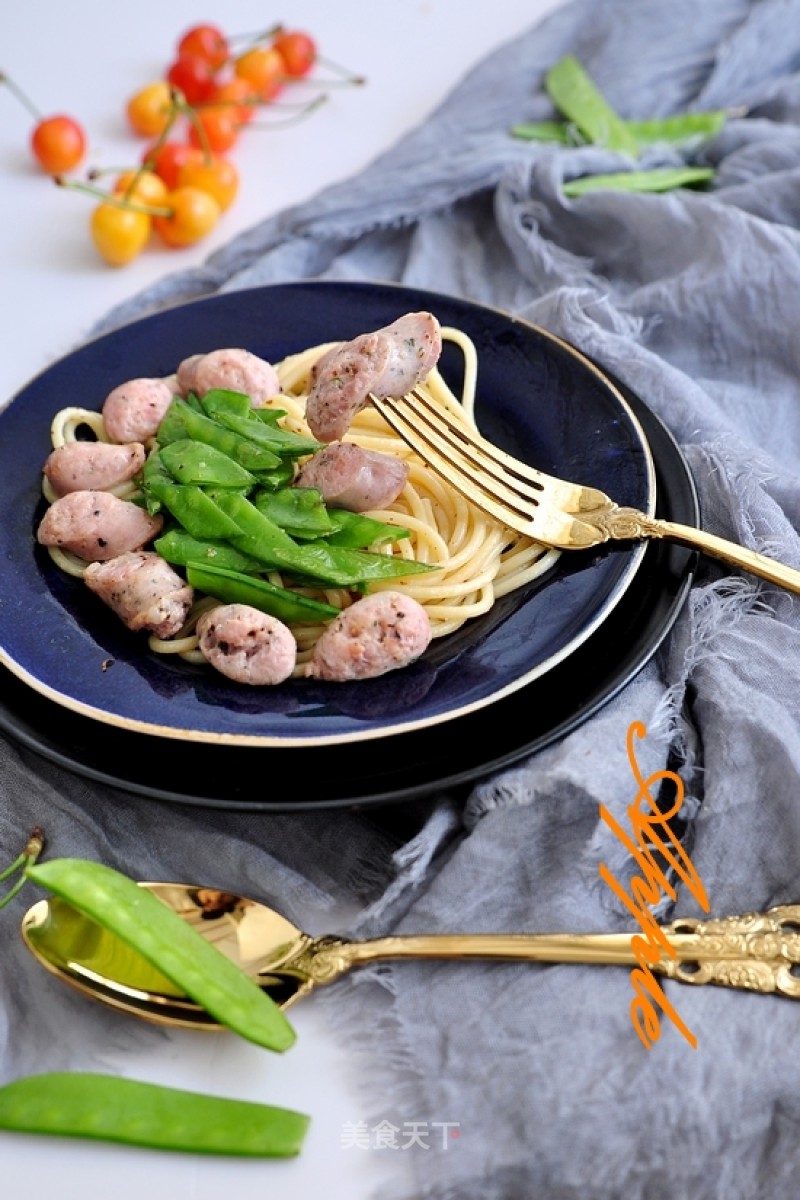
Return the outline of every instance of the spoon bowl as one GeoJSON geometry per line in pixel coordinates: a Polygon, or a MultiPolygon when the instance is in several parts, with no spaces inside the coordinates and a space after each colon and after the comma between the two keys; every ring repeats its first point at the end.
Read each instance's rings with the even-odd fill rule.
{"type": "MultiPolygon", "coordinates": [[[[27,948],[48,971],[80,991],[111,1006],[158,1023],[216,1030],[221,1028],[211,1015],[187,996],[129,945],[57,896],[34,904],[22,918],[21,933],[27,948]]],[[[197,930],[223,954],[259,982],[284,1009],[312,985],[290,969],[277,976],[263,969],[270,961],[281,962],[302,950],[310,939],[278,913],[254,901],[216,890],[174,883],[141,883],[197,930]]]]}
{"type": "MultiPolygon", "coordinates": [[[[196,885],[149,882],[143,884],[253,979],[285,1010],[318,986],[331,983],[353,967],[375,960],[407,958],[523,960],[537,962],[641,966],[629,933],[608,933],[404,935],[356,942],[332,936],[310,937],[273,909],[251,899],[196,885]]],[[[23,917],[21,931],[26,946],[48,971],[100,1002],[159,1024],[218,1030],[222,1026],[126,943],[57,896],[37,902],[23,917]]],[[[764,913],[707,920],[680,919],[661,927],[660,944],[669,950],[649,969],[688,984],[708,983],[800,998],[800,981],[792,971],[800,959],[800,906],[781,906],[764,913]]]]}

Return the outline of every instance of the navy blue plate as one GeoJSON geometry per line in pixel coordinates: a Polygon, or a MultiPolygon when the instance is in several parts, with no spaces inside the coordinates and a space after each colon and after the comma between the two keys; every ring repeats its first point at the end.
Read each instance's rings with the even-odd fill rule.
{"type": "MultiPolygon", "coordinates": [[[[412,822],[407,837],[427,809],[427,798],[446,789],[451,795],[540,751],[577,728],[624,688],[658,650],[683,608],[692,583],[696,554],[672,542],[653,540],[647,547],[642,565],[622,599],[599,629],[553,670],[493,704],[455,720],[407,734],[401,741],[403,754],[387,754],[385,741],[376,739],[359,744],[356,753],[350,744],[313,747],[311,753],[293,748],[240,747],[177,741],[105,726],[98,737],[98,722],[56,705],[0,666],[0,727],[22,745],[75,774],[146,799],[157,799],[192,807],[277,813],[349,807],[383,807],[380,818],[395,827],[412,822]],[[291,769],[291,788],[254,789],[253,779],[280,777],[291,769]]],[[[664,426],[634,394],[622,389],[643,426],[656,463],[658,517],[697,526],[701,518],[693,481],[681,452],[664,426]]]]}
{"type": "MultiPolygon", "coordinates": [[[[248,746],[325,746],[413,732],[466,716],[525,687],[573,654],[608,618],[630,587],[644,555],[644,545],[565,554],[547,575],[449,637],[435,641],[417,664],[375,680],[347,684],[293,681],[272,689],[253,689],[231,684],[214,671],[148,653],[144,636],[131,634],[80,582],[63,575],[34,541],[42,510],[40,468],[50,448],[49,425],[56,411],[69,403],[99,409],[108,391],[129,377],[169,375],[187,354],[238,345],[274,361],[314,344],[351,337],[389,323],[405,312],[426,309],[472,336],[479,353],[477,416],[483,433],[504,448],[549,473],[599,487],[622,503],[651,513],[655,506],[655,469],[640,423],[618,387],[575,349],[542,330],[496,311],[449,297],[390,285],[334,282],[291,284],[221,295],[160,313],[108,334],[63,359],[32,381],[0,416],[0,555],[7,566],[0,577],[0,661],[27,686],[72,712],[121,729],[195,742],[248,746]]],[[[446,379],[458,389],[461,356],[447,346],[439,363],[446,379]]]]}

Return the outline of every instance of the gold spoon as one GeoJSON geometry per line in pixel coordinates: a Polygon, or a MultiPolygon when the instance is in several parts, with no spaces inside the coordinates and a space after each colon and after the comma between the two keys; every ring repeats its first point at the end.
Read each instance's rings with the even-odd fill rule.
{"type": "MultiPolygon", "coordinates": [[[[256,980],[285,1009],[319,985],[331,983],[353,967],[382,958],[467,958],[642,966],[631,945],[633,934],[478,934],[393,936],[367,941],[350,941],[332,936],[310,937],[273,910],[255,901],[206,888],[172,883],[142,883],[256,980]]],[[[126,944],[57,897],[37,902],[23,917],[21,931],[27,947],[47,969],[85,993],[109,1005],[161,1024],[213,1029],[221,1028],[210,1016],[126,944]]],[[[793,964],[800,964],[800,905],[776,907],[765,912],[709,920],[681,919],[660,927],[668,952],[649,969],[685,983],[708,983],[800,998],[800,978],[793,973],[793,964]]]]}

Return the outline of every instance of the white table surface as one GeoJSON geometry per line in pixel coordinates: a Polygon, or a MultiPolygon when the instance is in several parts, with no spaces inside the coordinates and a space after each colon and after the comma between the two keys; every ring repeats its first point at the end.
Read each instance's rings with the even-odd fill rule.
{"type": "MultiPolygon", "coordinates": [[[[353,175],[423,119],[482,56],[533,25],[563,0],[405,0],[295,0],[287,11],[271,11],[253,0],[199,8],[185,0],[139,0],[135,6],[112,5],[106,0],[29,0],[0,7],[1,69],[12,76],[44,113],[67,111],[83,123],[91,143],[87,162],[100,167],[133,164],[144,145],[130,135],[123,112],[127,98],[165,70],[179,35],[192,24],[210,20],[232,34],[258,30],[280,21],[313,34],[323,55],[367,76],[366,87],[332,89],[329,102],[303,123],[280,130],[249,130],[232,154],[243,179],[239,198],[207,240],[188,250],[149,249],[125,268],[109,268],[99,258],[87,233],[92,200],[56,188],[35,166],[27,149],[32,120],[7,89],[0,89],[0,262],[2,266],[3,353],[0,357],[0,407],[33,377],[84,339],[95,321],[116,304],[173,271],[201,263],[211,251],[271,213],[307,199],[325,186],[353,175]]],[[[350,1200],[379,1194],[385,1181],[401,1182],[410,1169],[402,1151],[345,1147],[345,1123],[367,1120],[345,1049],[337,1046],[310,998],[292,1011],[299,1041],[286,1056],[272,1056],[232,1036],[172,1031],[154,1052],[122,1051],[107,1066],[132,1077],[297,1108],[313,1116],[303,1155],[291,1162],[238,1161],[164,1154],[89,1143],[0,1135],[2,1195],[24,1194],[46,1182],[57,1187],[60,1200],[114,1195],[115,1200],[210,1199],[225,1193],[239,1200],[261,1200],[270,1195],[350,1200]]]]}

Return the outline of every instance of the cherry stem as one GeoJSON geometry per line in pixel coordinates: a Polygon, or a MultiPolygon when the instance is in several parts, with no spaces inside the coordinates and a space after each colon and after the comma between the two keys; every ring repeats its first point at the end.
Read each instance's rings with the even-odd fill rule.
{"type": "Polygon", "coordinates": [[[158,216],[173,217],[174,209],[163,206],[149,205],[130,200],[129,196],[130,186],[123,195],[108,193],[87,183],[54,175],[53,180],[57,186],[76,191],[95,197],[112,206],[151,216],[158,216]]]}
{"type": "MultiPolygon", "coordinates": [[[[121,175],[133,169],[130,163],[124,166],[89,167],[86,172],[86,177],[87,181],[92,182],[110,174],[121,175]]],[[[136,174],[138,175],[146,168],[137,166],[136,174]]]]}
{"type": "MultiPolygon", "coordinates": [[[[323,93],[304,106],[300,106],[300,111],[286,118],[262,123],[256,122],[248,123],[247,128],[263,129],[294,124],[309,115],[328,99],[327,95],[323,93]]],[[[295,106],[272,104],[272,108],[286,108],[295,106]]]]}
{"type": "Polygon", "coordinates": [[[366,77],[348,74],[346,78],[321,78],[317,76],[298,76],[286,75],[278,77],[276,82],[284,86],[290,86],[339,87],[360,86],[365,85],[367,81],[366,77]]]}
{"type": "Polygon", "coordinates": [[[4,83],[22,104],[37,122],[43,120],[43,114],[40,112],[29,98],[7,74],[0,72],[0,83],[4,83]]]}
{"type": "Polygon", "coordinates": [[[210,165],[213,161],[213,154],[206,131],[194,108],[185,101],[185,99],[181,99],[178,103],[178,111],[181,111],[188,118],[194,129],[198,139],[204,158],[205,165],[210,165]]]}
{"type": "Polygon", "coordinates": [[[257,33],[243,33],[231,35],[227,39],[229,43],[236,42],[244,42],[253,48],[262,42],[272,40],[285,30],[285,26],[281,22],[264,31],[257,33]]]}
{"type": "Polygon", "coordinates": [[[213,160],[213,155],[205,131],[198,120],[194,109],[189,105],[181,91],[176,88],[170,88],[170,113],[164,128],[151,148],[150,153],[128,185],[125,194],[126,199],[132,194],[143,171],[148,170],[155,170],[157,153],[165,143],[176,121],[181,114],[187,116],[194,126],[201,144],[205,164],[209,165],[213,160]]]}
{"type": "MultiPolygon", "coordinates": [[[[366,84],[367,80],[365,76],[361,75],[356,75],[348,69],[330,59],[317,55],[316,62],[333,71],[338,75],[342,77],[339,81],[339,85],[348,85],[361,86],[366,84]]],[[[334,84],[334,80],[325,80],[326,85],[334,84]]]]}

